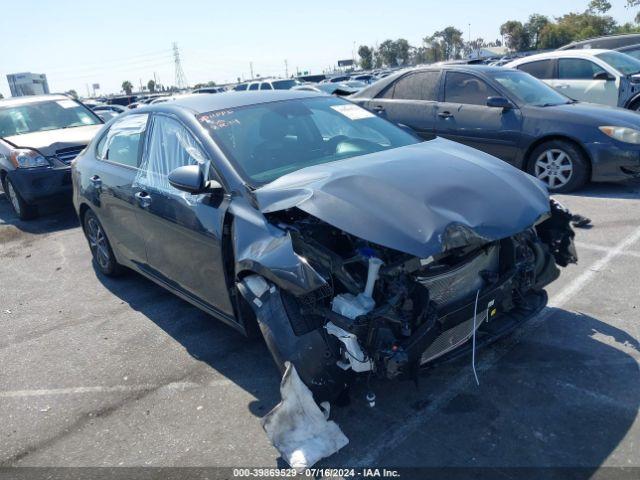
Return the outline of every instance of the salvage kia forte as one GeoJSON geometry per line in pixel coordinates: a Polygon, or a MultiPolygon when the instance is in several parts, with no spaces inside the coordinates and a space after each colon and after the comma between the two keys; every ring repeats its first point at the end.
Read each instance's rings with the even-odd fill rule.
{"type": "Polygon", "coordinates": [[[539,312],[548,300],[543,288],[558,277],[560,267],[576,261],[569,213],[550,199],[542,182],[487,154],[444,139],[425,141],[343,99],[301,91],[274,91],[185,96],[175,102],[144,107],[123,114],[104,128],[73,165],[74,202],[98,270],[112,276],[128,266],[247,335],[261,332],[279,368],[289,359],[318,400],[336,398],[357,374],[412,379],[421,367],[463,350],[470,343],[484,343],[539,312]]]}

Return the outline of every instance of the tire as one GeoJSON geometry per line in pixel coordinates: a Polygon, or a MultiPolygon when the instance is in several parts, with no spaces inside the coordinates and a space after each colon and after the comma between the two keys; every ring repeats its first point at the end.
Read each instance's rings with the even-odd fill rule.
{"type": "Polygon", "coordinates": [[[19,192],[8,177],[5,177],[3,184],[4,191],[15,214],[22,220],[29,220],[38,216],[37,206],[27,204],[19,192]]]}
{"type": "Polygon", "coordinates": [[[589,181],[590,163],[581,150],[573,143],[561,140],[554,140],[543,143],[536,148],[530,153],[527,172],[545,183],[551,193],[565,193],[574,191],[582,187],[589,181]]]}
{"type": "Polygon", "coordinates": [[[114,277],[120,275],[124,268],[117,262],[109,241],[100,222],[94,212],[88,209],[83,218],[83,229],[92,254],[94,264],[103,275],[110,277],[114,277]]]}

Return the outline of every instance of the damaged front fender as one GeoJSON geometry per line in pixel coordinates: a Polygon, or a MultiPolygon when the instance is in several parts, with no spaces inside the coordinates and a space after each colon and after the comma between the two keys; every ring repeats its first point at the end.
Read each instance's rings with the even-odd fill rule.
{"type": "Polygon", "coordinates": [[[229,206],[234,218],[232,226],[232,242],[235,260],[235,275],[239,278],[248,273],[256,273],[267,279],[283,289],[295,295],[303,295],[326,285],[326,281],[308,264],[307,260],[298,255],[294,250],[290,233],[278,228],[266,221],[265,216],[254,210],[244,199],[238,198],[229,206]]]}
{"type": "Polygon", "coordinates": [[[338,359],[334,353],[329,341],[333,341],[324,333],[321,327],[300,335],[294,331],[280,291],[277,287],[258,275],[249,275],[236,285],[238,290],[254,311],[260,329],[267,345],[282,374],[285,370],[285,362],[292,362],[300,376],[313,393],[316,401],[333,401],[348,385],[349,373],[339,368],[336,363],[338,359]]]}

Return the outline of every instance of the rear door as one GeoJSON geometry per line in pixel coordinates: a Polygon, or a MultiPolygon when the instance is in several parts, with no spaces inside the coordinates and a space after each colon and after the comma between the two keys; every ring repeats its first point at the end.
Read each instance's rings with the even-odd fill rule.
{"type": "Polygon", "coordinates": [[[89,164],[87,169],[89,190],[85,194],[92,199],[93,207],[114,247],[125,260],[140,266],[146,263],[145,241],[137,217],[137,207],[133,184],[139,168],[148,120],[148,114],[133,114],[116,120],[100,139],[96,148],[96,161],[89,164]]]}
{"type": "Polygon", "coordinates": [[[136,194],[139,200],[138,216],[145,235],[149,273],[178,292],[206,307],[230,316],[233,312],[225,279],[221,249],[221,241],[224,217],[228,204],[227,196],[214,197],[208,194],[192,195],[175,189],[168,183],[168,173],[181,166],[199,164],[207,177],[211,178],[211,163],[197,139],[177,118],[163,114],[154,114],[143,160],[135,182],[136,194]]]}
{"type": "Polygon", "coordinates": [[[553,59],[542,60],[534,61],[522,64],[516,67],[517,69],[525,72],[543,81],[551,86],[554,86],[556,82],[556,75],[555,71],[558,63],[553,59]]]}
{"type": "Polygon", "coordinates": [[[616,106],[618,102],[618,88],[614,78],[608,79],[594,79],[594,75],[599,74],[607,74],[606,70],[590,60],[579,58],[560,58],[558,61],[558,77],[553,86],[562,93],[570,97],[581,101],[616,106]]]}
{"type": "Polygon", "coordinates": [[[462,72],[446,71],[443,102],[438,104],[436,115],[436,134],[481,150],[511,163],[515,162],[519,149],[519,142],[521,135],[522,117],[520,112],[517,108],[509,109],[493,108],[486,105],[488,97],[501,95],[481,78],[471,74],[462,72]]]}
{"type": "Polygon", "coordinates": [[[411,128],[421,136],[425,138],[432,138],[435,131],[435,115],[440,78],[440,70],[420,71],[406,74],[398,79],[384,90],[378,97],[370,101],[369,108],[379,115],[397,124],[403,124],[411,128]]]}

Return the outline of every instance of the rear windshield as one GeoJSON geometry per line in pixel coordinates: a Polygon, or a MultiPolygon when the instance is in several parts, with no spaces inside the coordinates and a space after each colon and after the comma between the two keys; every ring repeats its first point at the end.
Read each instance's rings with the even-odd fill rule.
{"type": "Polygon", "coordinates": [[[274,102],[200,114],[197,118],[251,185],[256,186],[270,182],[285,174],[310,166],[400,147],[420,142],[418,138],[356,105],[337,98],[323,96],[274,102]]]}
{"type": "Polygon", "coordinates": [[[99,124],[100,120],[85,107],[70,99],[54,100],[12,106],[4,108],[0,107],[0,137],[5,137],[29,133],[99,124]]]}

